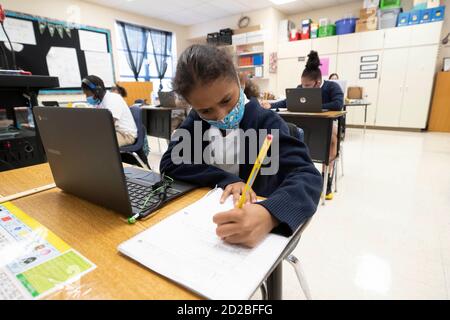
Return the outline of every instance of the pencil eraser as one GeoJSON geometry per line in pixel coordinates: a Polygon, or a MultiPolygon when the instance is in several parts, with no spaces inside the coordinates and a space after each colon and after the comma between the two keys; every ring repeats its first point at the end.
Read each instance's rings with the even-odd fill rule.
{"type": "Polygon", "coordinates": [[[267,137],[269,141],[272,140],[273,137],[270,133],[267,137]]]}

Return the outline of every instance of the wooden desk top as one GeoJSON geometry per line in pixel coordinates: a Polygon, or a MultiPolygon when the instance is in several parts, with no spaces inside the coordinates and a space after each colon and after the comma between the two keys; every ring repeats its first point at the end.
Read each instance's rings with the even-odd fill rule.
{"type": "MultiPolygon", "coordinates": [[[[208,190],[204,189],[198,189],[170,203],[145,221],[141,221],[133,225],[128,225],[125,217],[117,213],[95,205],[65,193],[56,188],[48,191],[13,201],[15,205],[53,232],[63,240],[97,265],[96,269],[84,276],[80,280],[49,297],[49,299],[199,299],[197,295],[167,279],[160,276],[119,253],[117,249],[118,245],[179,210],[201,198],[208,190]]],[[[15,193],[53,182],[52,176],[48,164],[14,170],[0,173],[0,192],[7,194],[15,193]]]]}
{"type": "Polygon", "coordinates": [[[317,113],[309,113],[295,112],[285,111],[281,111],[276,113],[280,115],[281,116],[293,116],[300,117],[321,118],[329,118],[336,119],[340,117],[341,117],[347,113],[347,111],[332,111],[317,113]]]}

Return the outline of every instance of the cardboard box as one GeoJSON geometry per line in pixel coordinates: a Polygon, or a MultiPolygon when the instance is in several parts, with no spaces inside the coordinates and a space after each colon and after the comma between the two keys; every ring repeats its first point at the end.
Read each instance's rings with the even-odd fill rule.
{"type": "Polygon", "coordinates": [[[359,19],[356,24],[356,28],[355,32],[360,32],[373,31],[377,30],[378,18],[376,17],[372,17],[374,18],[364,19],[359,19]]]}
{"type": "Polygon", "coordinates": [[[362,100],[363,98],[363,87],[349,87],[347,91],[347,98],[351,100],[362,100]]]}
{"type": "Polygon", "coordinates": [[[360,12],[360,19],[367,19],[375,17],[377,17],[377,8],[372,8],[368,9],[361,9],[360,12]]]}

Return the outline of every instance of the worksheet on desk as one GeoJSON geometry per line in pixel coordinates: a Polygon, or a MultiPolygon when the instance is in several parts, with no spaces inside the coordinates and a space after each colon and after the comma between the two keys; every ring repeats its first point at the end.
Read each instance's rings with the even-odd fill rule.
{"type": "Polygon", "coordinates": [[[225,204],[219,204],[223,189],[215,189],[202,199],[178,212],[159,223],[120,245],[119,251],[154,271],[184,286],[209,299],[249,299],[281,254],[289,242],[289,238],[271,234],[255,248],[251,249],[244,247],[224,243],[216,234],[216,226],[213,222],[213,216],[217,213],[233,209],[232,197],[228,199],[225,204]]]}

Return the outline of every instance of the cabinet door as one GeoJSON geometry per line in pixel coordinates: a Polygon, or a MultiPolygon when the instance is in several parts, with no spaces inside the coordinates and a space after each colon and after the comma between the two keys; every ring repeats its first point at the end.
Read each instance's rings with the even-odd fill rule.
{"type": "Polygon", "coordinates": [[[403,101],[404,85],[408,62],[408,58],[407,60],[409,49],[407,48],[402,48],[400,49],[384,50],[382,62],[380,85],[378,95],[378,103],[376,117],[376,125],[378,126],[399,127],[402,102],[403,101]]]}
{"type": "Polygon", "coordinates": [[[396,48],[400,48],[407,47],[410,45],[411,33],[411,27],[405,26],[407,27],[402,27],[385,29],[385,36],[384,47],[385,49],[396,48]]]}
{"type": "Polygon", "coordinates": [[[405,92],[401,111],[400,124],[401,127],[422,129],[426,128],[431,97],[432,93],[436,59],[437,59],[438,45],[433,46],[413,47],[409,50],[408,66],[405,83],[405,92]]]}
{"type": "Polygon", "coordinates": [[[360,33],[352,33],[354,34],[350,34],[339,36],[338,43],[338,52],[340,53],[355,52],[360,50],[360,33]]]}
{"type": "Polygon", "coordinates": [[[282,59],[278,60],[278,70],[277,93],[278,97],[286,97],[286,92],[285,94],[287,88],[296,88],[301,82],[301,75],[305,67],[306,63],[306,59],[301,61],[297,58],[292,58],[288,59],[282,59]]]}
{"type": "Polygon", "coordinates": [[[442,22],[435,22],[431,23],[415,25],[407,28],[411,28],[412,35],[410,41],[410,45],[413,46],[439,44],[441,35],[442,27],[442,22]]]}
{"type": "Polygon", "coordinates": [[[383,49],[384,42],[385,32],[384,30],[376,30],[378,31],[373,31],[362,33],[360,39],[360,49],[361,51],[372,50],[376,50],[383,49]]]}
{"type": "Polygon", "coordinates": [[[338,49],[338,37],[334,36],[333,37],[329,37],[313,39],[312,42],[312,50],[314,50],[318,52],[320,56],[328,54],[333,54],[337,53],[338,49]]]}
{"type": "Polygon", "coordinates": [[[306,56],[310,53],[312,46],[312,41],[310,40],[299,40],[301,41],[296,41],[283,43],[279,44],[278,51],[278,57],[279,59],[290,58],[294,58],[299,57],[306,56]]]}
{"type": "MultiPolygon", "coordinates": [[[[347,85],[347,88],[351,86],[358,86],[358,79],[359,53],[343,53],[338,55],[337,72],[341,80],[345,81],[347,85]]],[[[356,125],[355,119],[357,116],[358,110],[351,107],[347,109],[348,112],[346,116],[346,123],[350,125],[356,125]]],[[[344,97],[347,97],[347,92],[344,92],[344,97]]]]}

